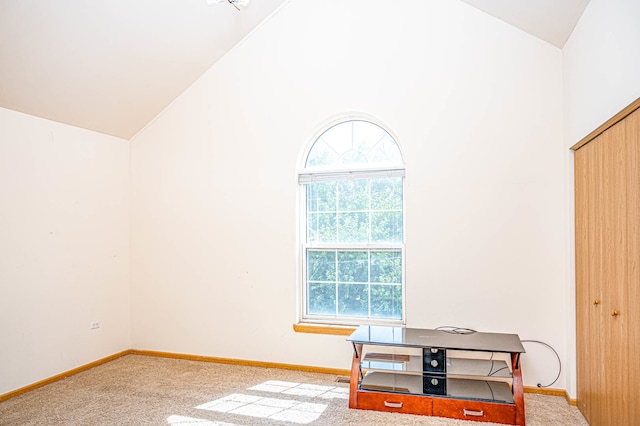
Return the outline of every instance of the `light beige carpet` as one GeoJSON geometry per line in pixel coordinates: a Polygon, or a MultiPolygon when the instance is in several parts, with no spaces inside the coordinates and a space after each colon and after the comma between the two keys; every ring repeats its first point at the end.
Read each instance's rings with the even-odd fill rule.
{"type": "MultiPolygon", "coordinates": [[[[336,382],[337,376],[275,369],[236,366],[133,355],[128,355],[111,362],[0,403],[0,425],[167,425],[228,426],[293,425],[346,425],[361,426],[384,425],[450,425],[467,426],[488,424],[431,417],[348,409],[348,385],[336,382]]],[[[564,398],[525,394],[527,425],[588,425],[575,407],[569,406],[564,398]]]]}

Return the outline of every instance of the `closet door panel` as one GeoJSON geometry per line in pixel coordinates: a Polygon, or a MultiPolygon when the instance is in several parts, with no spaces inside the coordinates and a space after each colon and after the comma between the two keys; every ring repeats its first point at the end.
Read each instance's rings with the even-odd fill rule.
{"type": "Polygon", "coordinates": [[[628,393],[629,378],[626,370],[628,363],[628,313],[626,295],[628,236],[627,209],[628,175],[626,126],[624,121],[607,130],[600,144],[604,150],[603,169],[603,243],[604,241],[602,283],[604,287],[602,291],[603,297],[602,309],[600,313],[604,326],[603,331],[605,338],[603,342],[605,353],[604,399],[606,407],[605,418],[593,424],[628,424],[628,393]]]}
{"type": "Polygon", "coordinates": [[[627,289],[626,299],[628,303],[626,308],[628,329],[627,339],[628,345],[628,372],[629,382],[627,392],[628,406],[630,410],[628,424],[640,425],[640,292],[640,110],[637,110],[625,119],[627,135],[626,155],[628,168],[627,179],[628,184],[627,207],[628,241],[627,248],[627,289]]]}
{"type": "Polygon", "coordinates": [[[607,302],[608,295],[605,290],[605,244],[606,234],[605,230],[606,212],[604,204],[606,195],[605,174],[607,157],[606,152],[606,146],[609,139],[608,132],[606,132],[583,148],[588,148],[587,155],[587,168],[589,193],[588,198],[588,235],[587,239],[588,249],[588,272],[589,278],[586,282],[580,284],[586,287],[591,303],[588,316],[584,325],[589,328],[589,341],[586,347],[581,350],[589,351],[589,362],[586,366],[590,379],[586,402],[589,406],[589,422],[594,425],[602,424],[607,417],[606,396],[607,392],[606,357],[606,326],[603,315],[604,306],[607,302]]]}

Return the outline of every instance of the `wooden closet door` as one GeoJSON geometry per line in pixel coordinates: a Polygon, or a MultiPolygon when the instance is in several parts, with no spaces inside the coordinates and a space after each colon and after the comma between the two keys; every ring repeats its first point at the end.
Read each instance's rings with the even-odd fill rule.
{"type": "Polygon", "coordinates": [[[576,151],[574,159],[575,163],[575,213],[576,267],[576,320],[577,328],[576,332],[577,360],[577,406],[589,422],[591,418],[590,409],[593,403],[590,389],[597,386],[595,378],[593,379],[589,366],[596,363],[592,351],[589,350],[591,339],[591,329],[589,325],[591,312],[591,293],[589,289],[590,279],[589,267],[590,261],[589,242],[590,238],[589,215],[589,196],[590,192],[589,179],[589,157],[592,150],[592,145],[587,145],[576,151]]]}
{"type": "Polygon", "coordinates": [[[601,424],[607,416],[606,403],[606,378],[605,372],[606,354],[605,348],[606,326],[602,313],[603,309],[605,265],[605,229],[606,210],[604,205],[605,193],[606,147],[609,137],[606,132],[580,149],[575,153],[576,215],[576,282],[577,344],[577,374],[578,406],[587,420],[594,425],[601,424]]]}
{"type": "Polygon", "coordinates": [[[605,359],[604,348],[601,342],[604,338],[604,325],[600,313],[602,309],[603,251],[603,187],[604,153],[601,136],[600,141],[595,141],[581,148],[575,155],[576,187],[576,279],[578,284],[576,288],[577,338],[577,374],[578,406],[589,422],[605,417],[604,404],[598,404],[605,385],[604,366],[605,359]]]}
{"type": "Polygon", "coordinates": [[[576,281],[577,361],[578,407],[592,426],[640,424],[640,315],[638,307],[640,298],[640,109],[631,114],[576,151],[575,159],[576,209],[576,281]]]}
{"type": "Polygon", "coordinates": [[[615,424],[624,425],[629,424],[628,388],[629,384],[628,367],[628,340],[629,318],[627,305],[628,249],[630,236],[628,218],[629,172],[627,149],[630,144],[627,136],[627,127],[624,120],[606,131],[598,143],[602,147],[603,163],[602,182],[603,248],[603,260],[601,281],[598,285],[602,295],[598,321],[603,325],[604,338],[600,343],[604,348],[604,386],[601,393],[602,401],[597,401],[597,407],[604,401],[604,409],[600,408],[592,424],[599,425],[615,424]]]}

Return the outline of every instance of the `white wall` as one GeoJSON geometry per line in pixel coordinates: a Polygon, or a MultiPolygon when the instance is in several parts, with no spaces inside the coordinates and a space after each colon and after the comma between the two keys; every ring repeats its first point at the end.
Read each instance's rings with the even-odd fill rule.
{"type": "Polygon", "coordinates": [[[98,359],[130,348],[129,261],[129,145],[127,141],[0,108],[0,395],[98,359]],[[99,320],[102,328],[90,331],[90,324],[99,320]]]}
{"type": "MultiPolygon", "coordinates": [[[[522,339],[542,339],[555,347],[565,361],[567,352],[566,210],[565,205],[561,51],[461,2],[410,0],[401,5],[385,0],[293,0],[212,68],[132,141],[131,245],[132,339],[133,348],[349,369],[351,348],[343,337],[293,333],[297,298],[296,170],[299,154],[322,124],[338,114],[355,110],[377,117],[395,133],[406,157],[407,323],[408,327],[465,326],[487,331],[519,333],[522,339]]],[[[548,383],[555,377],[557,366],[554,354],[528,343],[524,362],[525,384],[548,383]]],[[[565,388],[564,376],[553,387],[565,388]]]]}
{"type": "Polygon", "coordinates": [[[638,53],[640,48],[640,3],[636,0],[591,0],[574,31],[563,49],[563,86],[564,90],[565,140],[566,146],[570,147],[640,96],[640,57],[638,53]]]}

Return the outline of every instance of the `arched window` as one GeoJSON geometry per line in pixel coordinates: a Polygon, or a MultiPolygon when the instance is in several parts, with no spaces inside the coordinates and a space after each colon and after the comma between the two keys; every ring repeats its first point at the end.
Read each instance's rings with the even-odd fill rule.
{"type": "Polygon", "coordinates": [[[299,175],[299,182],[304,203],[302,210],[302,319],[306,321],[351,324],[380,321],[403,322],[404,267],[403,196],[404,166],[400,150],[394,138],[381,126],[369,121],[357,119],[337,123],[325,130],[313,141],[299,175]]]}

